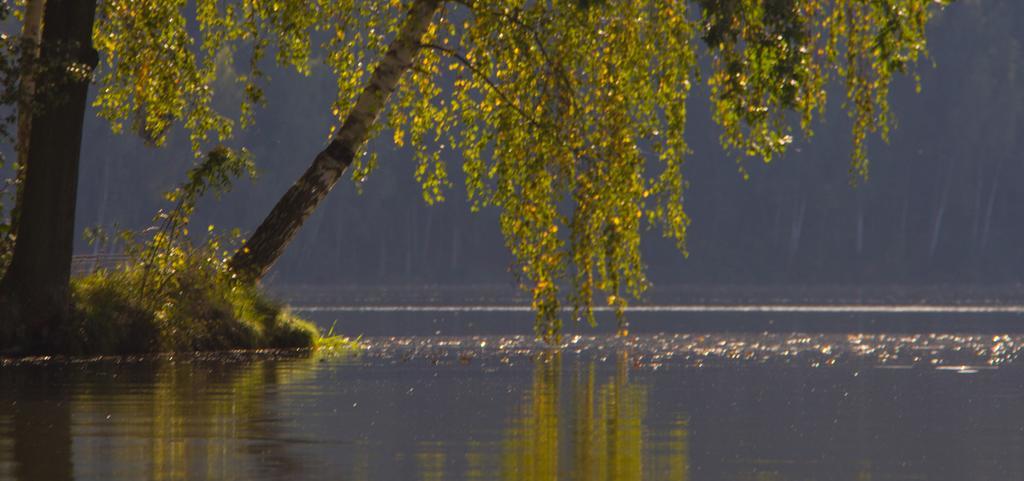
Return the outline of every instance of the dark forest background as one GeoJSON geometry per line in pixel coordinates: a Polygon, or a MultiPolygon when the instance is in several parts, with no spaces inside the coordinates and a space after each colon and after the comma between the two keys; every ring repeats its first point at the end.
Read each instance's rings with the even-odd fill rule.
{"type": "MultiPolygon", "coordinates": [[[[1018,284],[1024,277],[1024,158],[1020,152],[1024,106],[1024,4],[1015,0],[957,2],[938,15],[929,31],[931,57],[918,66],[923,91],[917,95],[911,77],[897,79],[891,98],[898,125],[888,145],[874,138],[870,146],[870,179],[854,189],[849,182],[850,125],[842,105],[842,89],[833,89],[828,110],[816,125],[812,139],[798,138],[791,152],[767,165],[753,158],[742,161],[751,175],[745,181],[738,171],[737,157],[721,149],[704,87],[695,89],[691,100],[687,138],[693,151],[685,169],[690,185],[685,205],[692,219],[687,259],[653,229],[644,240],[650,279],[657,285],[694,284],[732,285],[811,284],[851,285],[1018,284]]],[[[370,147],[380,154],[380,167],[364,184],[361,196],[350,182],[335,190],[307,224],[266,281],[273,285],[316,284],[335,285],[514,284],[494,209],[472,214],[465,202],[457,157],[450,158],[454,184],[445,203],[427,207],[413,178],[414,163],[408,150],[394,149],[386,133],[370,147]]],[[[253,229],[292,181],[298,177],[327,138],[335,82],[320,68],[310,79],[271,68],[267,107],[257,112],[256,126],[238,134],[236,143],[252,150],[261,174],[256,181],[240,180],[233,192],[218,200],[209,199],[197,210],[195,232],[207,227],[253,229]]],[[[79,193],[78,230],[99,225],[108,230],[145,227],[164,202],[160,194],[181,181],[192,160],[186,137],[175,134],[164,149],[152,149],[133,136],[111,134],[109,126],[90,112],[87,117],[79,193]]],[[[226,79],[221,89],[225,106],[236,104],[235,85],[226,79]]],[[[101,252],[108,247],[91,246],[82,239],[77,253],[101,252]]]]}

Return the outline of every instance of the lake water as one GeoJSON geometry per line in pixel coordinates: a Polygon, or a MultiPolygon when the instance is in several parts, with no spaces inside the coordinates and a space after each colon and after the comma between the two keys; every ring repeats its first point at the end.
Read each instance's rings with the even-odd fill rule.
{"type": "Polygon", "coordinates": [[[994,335],[641,333],[625,340],[602,334],[569,336],[561,349],[545,348],[526,335],[367,337],[368,350],[358,355],[259,353],[65,361],[8,362],[0,368],[0,480],[197,480],[201,479],[426,480],[1006,480],[1024,479],[1024,363],[1016,363],[1024,337],[994,335]]]}

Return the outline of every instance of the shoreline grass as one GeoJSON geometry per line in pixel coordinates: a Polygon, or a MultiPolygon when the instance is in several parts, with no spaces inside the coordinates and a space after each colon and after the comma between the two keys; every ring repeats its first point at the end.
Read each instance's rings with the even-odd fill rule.
{"type": "Polygon", "coordinates": [[[208,269],[201,259],[180,265],[171,278],[162,280],[159,289],[143,289],[151,273],[140,263],[111,270],[101,270],[72,280],[72,320],[58,342],[61,354],[78,355],[131,354],[171,352],[225,351],[244,349],[356,349],[359,343],[330,332],[325,335],[312,324],[291,312],[287,306],[271,299],[256,286],[236,282],[215,269],[208,269]]]}

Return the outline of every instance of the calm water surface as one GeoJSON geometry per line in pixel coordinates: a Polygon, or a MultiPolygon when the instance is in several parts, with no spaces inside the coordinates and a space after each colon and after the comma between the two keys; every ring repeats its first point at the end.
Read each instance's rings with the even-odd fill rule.
{"type": "Polygon", "coordinates": [[[361,355],[230,355],[60,362],[8,362],[0,368],[0,479],[34,480],[205,479],[441,480],[1024,480],[1024,364],[1015,363],[1024,337],[952,335],[643,334],[625,341],[601,335],[569,338],[562,349],[545,349],[524,336],[368,338],[369,349],[361,355]]]}

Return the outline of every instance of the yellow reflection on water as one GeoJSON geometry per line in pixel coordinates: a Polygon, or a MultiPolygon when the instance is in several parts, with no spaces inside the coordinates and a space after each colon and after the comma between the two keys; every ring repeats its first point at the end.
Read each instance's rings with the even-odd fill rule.
{"type": "Polygon", "coordinates": [[[142,382],[112,381],[107,385],[95,383],[78,390],[70,404],[75,422],[75,458],[92,461],[82,464],[78,476],[91,479],[131,478],[169,481],[193,479],[198,476],[208,479],[239,479],[256,466],[271,466],[282,475],[298,474],[302,466],[298,460],[290,459],[283,442],[273,440],[282,437],[277,425],[260,421],[269,418],[269,405],[282,384],[300,382],[313,376],[316,363],[310,359],[219,365],[207,370],[185,363],[169,363],[160,366],[142,382]]]}
{"type": "Polygon", "coordinates": [[[564,380],[563,361],[559,352],[541,354],[534,362],[532,385],[517,408],[503,435],[503,440],[498,448],[500,460],[497,474],[488,470],[489,446],[472,442],[468,447],[465,479],[474,480],[493,479],[531,481],[572,480],[585,481],[682,480],[688,480],[688,434],[686,422],[681,418],[662,426],[646,425],[648,385],[630,381],[631,361],[627,352],[618,353],[614,373],[602,375],[593,360],[571,369],[568,380],[564,380]]]}
{"type": "Polygon", "coordinates": [[[446,451],[446,446],[439,442],[420,442],[417,447],[418,451],[415,456],[417,464],[417,468],[421,474],[420,478],[424,481],[441,481],[445,479],[446,451]]]}
{"type": "Polygon", "coordinates": [[[561,359],[561,353],[545,353],[537,358],[534,365],[532,386],[514,419],[505,434],[501,454],[502,479],[516,479],[527,481],[556,479],[558,470],[559,452],[559,406],[561,359]]]}

